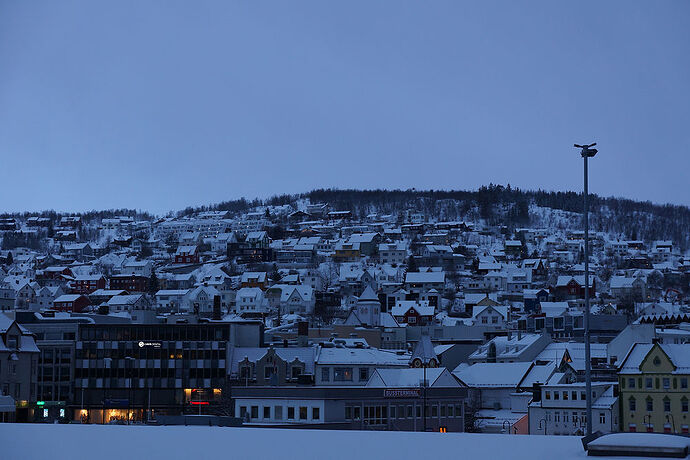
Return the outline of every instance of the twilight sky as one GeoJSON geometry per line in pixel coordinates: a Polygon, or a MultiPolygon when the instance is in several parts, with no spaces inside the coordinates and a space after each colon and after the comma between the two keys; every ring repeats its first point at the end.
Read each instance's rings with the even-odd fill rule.
{"type": "Polygon", "coordinates": [[[589,168],[592,193],[690,205],[690,1],[493,1],[489,2],[345,1],[36,1],[0,1],[0,211],[56,209],[67,211],[127,207],[159,212],[245,196],[249,198],[306,191],[318,187],[474,189],[489,182],[552,190],[581,190],[581,160],[572,143],[597,141],[601,150],[589,168]]]}

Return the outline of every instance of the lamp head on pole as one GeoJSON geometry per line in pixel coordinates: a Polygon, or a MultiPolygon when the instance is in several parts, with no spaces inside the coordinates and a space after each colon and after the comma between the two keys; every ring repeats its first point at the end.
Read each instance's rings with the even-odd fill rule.
{"type": "Polygon", "coordinates": [[[588,145],[584,144],[585,145],[574,144],[575,147],[581,149],[581,155],[583,158],[588,157],[590,158],[595,156],[598,151],[598,150],[593,148],[596,144],[597,143],[593,143],[588,145]]]}

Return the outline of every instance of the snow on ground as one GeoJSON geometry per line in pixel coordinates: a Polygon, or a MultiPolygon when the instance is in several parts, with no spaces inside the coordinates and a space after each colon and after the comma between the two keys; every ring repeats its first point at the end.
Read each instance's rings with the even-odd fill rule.
{"type": "MultiPolygon", "coordinates": [[[[425,458],[430,459],[553,460],[585,459],[586,455],[578,437],[537,436],[484,434],[388,432],[368,431],[339,431],[171,426],[164,427],[146,426],[16,424],[0,424],[0,452],[3,459],[41,460],[46,459],[150,460],[203,459],[298,459],[302,460],[390,458],[400,460],[425,458]]],[[[607,457],[612,460],[621,458],[607,457]]]]}

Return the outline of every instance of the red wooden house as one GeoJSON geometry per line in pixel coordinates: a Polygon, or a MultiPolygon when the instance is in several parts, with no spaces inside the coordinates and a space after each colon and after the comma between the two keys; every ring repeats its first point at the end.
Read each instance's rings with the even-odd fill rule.
{"type": "Polygon", "coordinates": [[[434,313],[434,306],[429,306],[428,301],[405,300],[407,301],[398,301],[396,305],[391,309],[391,313],[399,324],[420,325],[425,325],[433,323],[434,313]]]}
{"type": "Polygon", "coordinates": [[[57,297],[53,302],[53,309],[60,311],[67,312],[73,312],[77,313],[81,312],[90,305],[90,301],[86,296],[79,294],[67,294],[57,297]]]}
{"type": "Polygon", "coordinates": [[[198,248],[196,245],[191,245],[189,246],[179,246],[175,254],[175,264],[196,264],[200,261],[199,257],[198,248]]]}
{"type": "Polygon", "coordinates": [[[113,275],[110,280],[110,290],[125,290],[131,293],[138,292],[146,292],[148,288],[150,280],[148,277],[137,275],[113,275]]]}
{"type": "Polygon", "coordinates": [[[72,293],[79,294],[89,294],[99,289],[105,289],[106,285],[106,279],[101,275],[79,275],[74,277],[74,279],[71,284],[72,289],[72,293]]]}

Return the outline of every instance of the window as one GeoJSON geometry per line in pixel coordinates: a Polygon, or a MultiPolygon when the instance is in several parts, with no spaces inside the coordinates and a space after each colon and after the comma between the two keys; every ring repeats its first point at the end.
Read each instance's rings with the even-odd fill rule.
{"type": "Polygon", "coordinates": [[[322,376],[321,374],[322,381],[327,382],[330,380],[330,369],[329,367],[325,367],[321,369],[322,376]]]}
{"type": "Polygon", "coordinates": [[[263,418],[266,419],[270,419],[271,416],[270,415],[271,410],[270,406],[264,406],[263,409],[263,418]]]}
{"type": "Polygon", "coordinates": [[[319,407],[315,407],[313,408],[312,409],[312,420],[319,420],[320,418],[320,409],[319,407]]]}
{"type": "Polygon", "coordinates": [[[668,397],[665,397],[663,401],[664,408],[664,412],[669,412],[671,411],[671,407],[670,400],[668,397]]]}
{"type": "Polygon", "coordinates": [[[251,406],[251,418],[253,419],[257,419],[258,417],[258,406],[251,406]]]}
{"type": "Polygon", "coordinates": [[[482,317],[481,320],[482,324],[488,324],[488,318],[486,317],[482,317]]]}
{"type": "Polygon", "coordinates": [[[680,379],[681,384],[681,388],[683,389],[687,389],[688,387],[688,379],[685,377],[684,377],[680,379]]]}
{"type": "Polygon", "coordinates": [[[302,420],[307,420],[308,410],[308,408],[303,406],[302,405],[299,409],[299,419],[302,420]]]}
{"type": "Polygon", "coordinates": [[[334,370],[334,381],[353,381],[353,372],[352,368],[336,367],[334,370]]]}
{"type": "Polygon", "coordinates": [[[687,397],[683,397],[681,400],[681,411],[687,413],[688,411],[688,399],[687,397]]]}
{"type": "Polygon", "coordinates": [[[359,371],[359,381],[367,381],[368,379],[368,368],[360,368],[359,371]]]}
{"type": "Polygon", "coordinates": [[[668,378],[663,378],[662,380],[664,390],[665,389],[670,389],[670,379],[668,378]]]}
{"type": "Polygon", "coordinates": [[[290,420],[294,420],[295,418],[295,408],[291,406],[292,407],[288,407],[287,412],[287,419],[290,420]]]}
{"type": "Polygon", "coordinates": [[[265,367],[264,370],[264,375],[265,379],[270,379],[276,372],[274,371],[276,371],[275,367],[265,367]]]}
{"type": "Polygon", "coordinates": [[[646,410],[649,412],[653,412],[653,400],[650,396],[646,401],[646,410]]]}
{"type": "Polygon", "coordinates": [[[630,389],[634,389],[635,387],[635,379],[633,378],[629,378],[628,381],[628,385],[630,389]]]}
{"type": "Polygon", "coordinates": [[[412,405],[408,405],[407,408],[407,418],[412,418],[413,416],[413,407],[412,405]]]}
{"type": "Polygon", "coordinates": [[[438,406],[434,404],[434,405],[431,406],[431,416],[434,417],[438,417],[438,406]]]}
{"type": "Polygon", "coordinates": [[[292,369],[292,378],[294,379],[299,377],[300,374],[301,376],[301,367],[297,366],[293,366],[292,369]]]}
{"type": "Polygon", "coordinates": [[[446,417],[446,407],[445,405],[441,405],[440,410],[440,416],[442,417],[446,417]]]}
{"type": "Polygon", "coordinates": [[[645,378],[645,388],[648,389],[652,389],[653,385],[653,379],[651,378],[645,378]]]}
{"type": "Polygon", "coordinates": [[[352,407],[350,406],[346,406],[345,409],[345,419],[347,420],[351,420],[352,418],[352,407]]]}
{"type": "Polygon", "coordinates": [[[558,423],[559,421],[560,423],[560,413],[559,411],[555,411],[554,414],[554,422],[558,423]]]}
{"type": "Polygon", "coordinates": [[[577,391],[572,391],[571,394],[571,399],[573,400],[577,400],[577,391]]]}
{"type": "Polygon", "coordinates": [[[550,400],[551,399],[551,395],[550,391],[545,391],[545,398],[546,400],[550,400]]]}
{"type": "Polygon", "coordinates": [[[606,414],[602,412],[600,412],[599,415],[599,423],[601,424],[605,424],[606,422],[606,414]]]}
{"type": "Polygon", "coordinates": [[[629,409],[632,413],[633,412],[636,410],[636,401],[634,397],[630,397],[629,400],[629,409]]]}
{"type": "Polygon", "coordinates": [[[554,396],[554,400],[559,400],[560,398],[560,393],[558,391],[554,391],[553,396],[554,396]]]}
{"type": "Polygon", "coordinates": [[[421,406],[417,405],[415,407],[415,413],[416,418],[421,418],[421,406]]]}
{"type": "Polygon", "coordinates": [[[491,319],[492,324],[497,324],[498,322],[498,317],[494,316],[492,316],[491,319]]]}
{"type": "Polygon", "coordinates": [[[568,392],[566,391],[564,391],[562,392],[563,396],[563,400],[568,400],[568,392]]]}
{"type": "Polygon", "coordinates": [[[247,410],[246,406],[240,406],[239,412],[240,416],[241,417],[245,417],[247,414],[247,410]]]}
{"type": "Polygon", "coordinates": [[[581,392],[580,397],[581,400],[586,400],[586,392],[582,391],[584,392],[581,392]]]}
{"type": "Polygon", "coordinates": [[[282,411],[283,407],[281,406],[274,406],[274,418],[277,420],[282,420],[282,411]]]}

